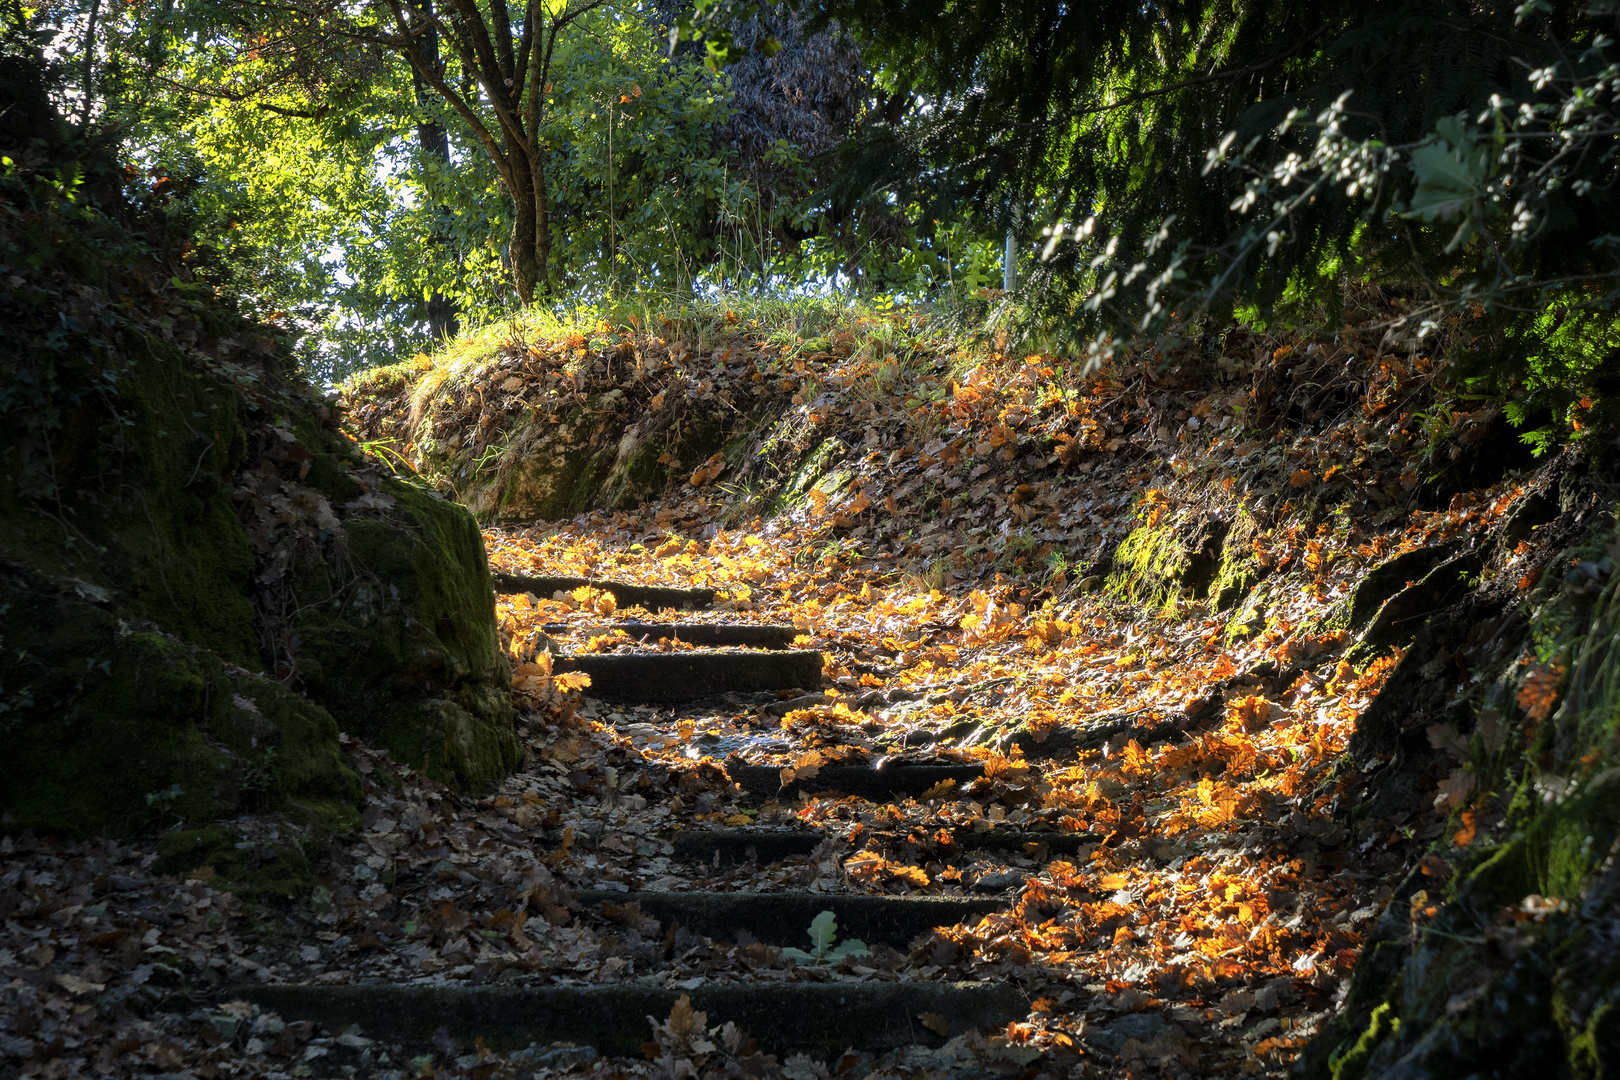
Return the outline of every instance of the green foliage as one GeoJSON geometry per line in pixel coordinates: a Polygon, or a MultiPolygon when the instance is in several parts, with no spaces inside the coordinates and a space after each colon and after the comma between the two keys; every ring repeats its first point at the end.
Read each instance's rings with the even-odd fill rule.
{"type": "Polygon", "coordinates": [[[809,964],[831,964],[849,956],[869,955],[870,951],[860,939],[850,939],[835,945],[837,939],[835,913],[829,910],[820,912],[814,919],[808,930],[813,949],[809,952],[791,947],[783,948],[782,955],[786,958],[809,964]]]}
{"type": "MultiPolygon", "coordinates": [[[[474,128],[443,99],[415,87],[409,65],[397,53],[356,51],[325,57],[315,85],[287,78],[288,57],[274,50],[250,51],[245,40],[263,29],[250,21],[237,38],[195,35],[226,16],[223,10],[196,8],[152,25],[166,35],[167,78],[188,89],[123,102],[124,112],[157,172],[188,178],[186,195],[218,225],[210,237],[229,253],[236,288],[253,299],[259,314],[295,321],[315,338],[307,364],[330,380],[408,354],[428,345],[427,306],[438,296],[465,311],[501,311],[515,301],[509,277],[514,209],[500,170],[474,128]],[[425,149],[418,134],[424,124],[445,132],[447,160],[425,149]]],[[[727,118],[725,83],[699,64],[664,57],[657,27],[634,9],[603,7],[585,12],[559,36],[535,138],[544,150],[551,240],[543,275],[560,297],[690,288],[701,270],[719,258],[726,240],[714,224],[716,214],[753,220],[759,196],[714,154],[709,133],[727,118]]]]}
{"type": "Polygon", "coordinates": [[[834,2],[818,9],[864,33],[883,85],[914,96],[916,109],[868,124],[844,152],[847,185],[894,191],[924,207],[972,204],[980,228],[1006,227],[1043,261],[1026,292],[1028,331],[1085,345],[1098,360],[1142,335],[1161,338],[1202,313],[1316,322],[1337,319],[1347,281],[1367,279],[1411,298],[1387,323],[1398,337],[1442,335],[1479,376],[1523,398],[1538,440],[1575,430],[1569,407],[1603,405],[1590,383],[1610,380],[1609,319],[1620,285],[1612,187],[1616,158],[1612,6],[1579,0],[1495,8],[1437,0],[1379,6],[1334,2],[1227,5],[1170,0],[1139,5],[1065,5],[1036,0],[985,6],[942,0],[902,0],[882,5],[834,2]],[[1574,325],[1589,346],[1570,359],[1552,341],[1574,325]]]}

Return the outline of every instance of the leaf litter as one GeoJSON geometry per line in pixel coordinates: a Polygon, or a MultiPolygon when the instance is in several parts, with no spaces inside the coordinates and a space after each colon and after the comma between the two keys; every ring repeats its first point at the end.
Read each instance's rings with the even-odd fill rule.
{"type": "MultiPolygon", "coordinates": [[[[717,588],[719,603],[682,620],[791,624],[828,657],[827,690],[782,701],[723,700],[682,708],[602,704],[579,679],[551,672],[555,628],[660,618],[593,591],[502,598],[498,613],[528,751],[525,767],[488,798],[459,796],[351,738],[344,745],[366,780],[361,834],[306,852],[319,884],[278,905],[239,899],[206,867],[166,877],[142,846],[4,837],[0,888],[0,1052],[13,1075],[371,1075],[944,1076],[988,1063],[1001,1073],[1279,1076],[1340,1000],[1365,933],[1396,880],[1472,794],[1460,777],[1438,778],[1436,811],[1348,835],[1337,811],[1363,780],[1342,753],[1399,654],[1353,665],[1328,616],[1370,567],[1492,527],[1526,490],[1511,481],[1456,496],[1444,511],[1414,509],[1420,413],[1440,401],[1438,366],[1413,352],[1344,373],[1357,343],[1350,331],[1330,346],[1229,337],[1213,370],[1159,356],[1084,379],[1060,376],[1049,358],[990,355],[952,380],[913,347],[906,380],[873,394],[870,357],[851,347],[792,361],[802,378],[765,384],[798,397],[778,421],[855,447],[846,482],[770,519],[743,517],[707,461],[653,505],[485,534],[496,570],[717,588]],[[875,1058],[777,1058],[729,1023],[682,1004],[651,1023],[644,1061],[612,1060],[566,1046],[500,1056],[444,1033],[430,1049],[289,1022],[220,992],[243,981],[589,985],[647,979],[685,991],[707,982],[1003,978],[1029,994],[1030,1014],[1004,1029],[875,1058]],[[812,934],[812,963],[773,945],[712,940],[643,913],[630,891],[689,889],[1005,896],[1006,910],[893,947],[846,950],[812,934]],[[1216,512],[1244,518],[1259,581],[1234,612],[1188,594],[1131,598],[1117,545],[1137,525],[1193,533],[1216,512]],[[902,761],[979,763],[984,776],[885,804],[828,791],[788,798],[785,784],[811,782],[827,765],[902,761]],[[822,838],[815,852],[763,865],[704,865],[674,858],[673,834],[715,825],[809,828],[822,838]],[[1257,411],[1282,378],[1338,388],[1341,410],[1309,408],[1268,436],[1257,411]],[[743,761],[782,769],[784,797],[754,799],[730,782],[743,761]],[[1022,838],[1011,851],[962,843],[1001,830],[1022,838]],[[624,902],[582,903],[584,888],[627,894],[624,902]],[[1111,560],[1117,588],[1097,589],[1111,560]]],[[[273,819],[246,817],[232,826],[268,850],[294,839],[273,819]]],[[[1555,671],[1526,682],[1527,710],[1546,714],[1557,691],[1555,671]]],[[[1454,842],[1465,845],[1501,816],[1470,803],[1454,842]]],[[[1451,414],[1451,445],[1463,445],[1490,417],[1451,414]]],[[[585,650],[625,647],[594,634],[585,650]]],[[[1518,569],[1534,582],[1536,551],[1518,569]]]]}

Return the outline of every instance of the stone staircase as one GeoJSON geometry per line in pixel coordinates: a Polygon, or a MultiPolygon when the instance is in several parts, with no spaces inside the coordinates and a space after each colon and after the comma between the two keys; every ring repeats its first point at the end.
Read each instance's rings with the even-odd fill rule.
{"type": "MultiPolygon", "coordinates": [[[[649,1035],[648,1017],[663,1018],[682,993],[716,1022],[734,1020],[770,1052],[834,1055],[846,1049],[877,1053],[912,1045],[934,1046],[971,1029],[994,1030],[1026,1015],[1029,1001],[1017,987],[1003,982],[863,981],[830,968],[816,971],[813,981],[684,981],[675,986],[657,985],[657,975],[629,983],[585,986],[352,985],[261,985],[242,988],[237,993],[292,1020],[316,1020],[330,1027],[358,1024],[369,1037],[423,1046],[440,1027],[498,1052],[554,1042],[589,1044],[602,1053],[636,1055],[649,1035]]],[[[580,670],[591,675],[590,696],[604,701],[664,705],[732,695],[817,700],[823,677],[823,654],[791,647],[799,632],[791,627],[663,622],[621,622],[588,629],[595,634],[620,630],[637,639],[669,638],[705,648],[650,653],[554,655],[555,671],[580,670]]],[[[889,895],[815,892],[583,891],[578,897],[585,905],[639,903],[642,914],[714,939],[804,948],[810,922],[823,910],[835,913],[839,937],[905,950],[922,935],[1006,908],[1025,876],[1007,873],[991,895],[889,895]]],[[[759,802],[788,803],[803,795],[833,790],[879,803],[916,796],[947,781],[968,785],[984,773],[972,763],[824,765],[811,780],[783,785],[780,766],[733,760],[726,761],[731,780],[759,802]]],[[[654,838],[673,847],[675,857],[715,866],[773,862],[812,854],[828,837],[810,827],[733,826],[679,829],[654,838]]],[[[651,610],[704,608],[714,599],[708,590],[665,589],[581,579],[497,576],[498,590],[541,593],[588,585],[651,610]]],[[[1075,853],[1096,836],[996,828],[987,831],[959,830],[944,858],[991,849],[1053,857],[1075,853]]],[[[548,634],[581,633],[585,627],[543,627],[548,634]]],[[[669,714],[670,737],[682,717],[679,708],[669,714]]]]}

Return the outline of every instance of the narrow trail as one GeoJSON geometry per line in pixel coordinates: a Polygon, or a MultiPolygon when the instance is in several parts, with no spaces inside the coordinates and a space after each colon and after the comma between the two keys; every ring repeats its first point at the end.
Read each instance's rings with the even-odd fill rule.
{"type": "MultiPolygon", "coordinates": [[[[1178,384],[1150,365],[1095,381],[1084,401],[1051,394],[1049,369],[1019,363],[1002,379],[986,364],[937,404],[834,407],[818,396],[799,407],[806,426],[852,424],[846,446],[863,448],[849,475],[765,520],[743,521],[712,464],[641,509],[485,532],[527,760],[481,798],[455,793],[354,737],[342,747],[365,782],[359,833],[308,844],[282,817],[246,814],[228,823],[256,876],[233,881],[162,846],[0,837],[0,1075],[150,1075],[305,1077],[1022,1077],[1282,1075],[1339,1005],[1374,925],[1401,934],[1423,919],[1420,858],[1436,839],[1461,848],[1500,829],[1498,808],[1463,804],[1464,740],[1430,701],[1422,715],[1428,756],[1344,753],[1426,612],[1445,605],[1480,567],[1521,602],[1569,532],[1533,529],[1546,479],[1507,475],[1426,504],[1402,449],[1416,420],[1394,391],[1406,368],[1390,360],[1342,391],[1355,407],[1273,432],[1256,427],[1280,380],[1345,366],[1339,351],[1281,346],[1178,384]],[[1043,416],[1082,424],[1087,446],[1035,431],[1043,416]]],[[[1414,657],[1441,699],[1490,658],[1486,640],[1414,657]]],[[[1459,424],[1458,452],[1485,439],[1483,421],[1459,424]]],[[[841,382],[860,391],[857,353],[841,382]]]]}
{"type": "MultiPolygon", "coordinates": [[[[586,1074],[827,1076],[1278,1075],[1330,1012],[1402,858],[1399,832],[1346,850],[1332,801],[1348,782],[1327,772],[1383,670],[1336,670],[1331,640],[1307,675],[1259,662],[1245,672],[1213,633],[1150,641],[1140,627],[1110,627],[1100,608],[1071,623],[1048,611],[1049,638],[997,632],[998,604],[872,582],[893,577],[858,560],[805,574],[779,536],[688,521],[707,541],[636,532],[635,518],[594,516],[564,528],[489,534],[494,563],[509,576],[529,562],[611,569],[613,581],[580,577],[569,591],[504,593],[498,609],[530,720],[528,766],[497,795],[457,815],[451,798],[376,764],[367,839],[354,865],[386,861],[398,876],[360,889],[336,925],[350,966],[251,988],[245,996],[263,1008],[410,1048],[483,1046],[449,1056],[497,1075],[543,1062],[586,1074]],[[1048,699],[1071,703],[1095,673],[1129,706],[1040,724],[1048,699]],[[706,591],[672,594],[685,609],[620,608],[648,585],[687,589],[700,578],[706,591]],[[368,950],[354,956],[367,898],[415,918],[373,918],[368,950]],[[558,1042],[592,1047],[601,1059],[544,1058],[558,1042]],[[821,912],[836,919],[830,938],[812,938],[821,912]]],[[[1005,600],[1000,619],[1029,625],[1005,600]]]]}
{"type": "MultiPolygon", "coordinates": [[[[1195,604],[1126,622],[1098,597],[1027,612],[1014,582],[951,596],[871,558],[827,549],[811,558],[777,528],[721,529],[715,509],[688,499],[651,530],[638,515],[593,515],[562,526],[485,535],[498,571],[521,576],[539,565],[575,569],[587,583],[554,594],[504,593],[497,603],[528,751],[524,767],[484,799],[460,796],[352,738],[344,746],[365,780],[361,835],[314,860],[321,885],[298,906],[309,922],[290,933],[258,900],[213,888],[207,867],[177,883],[136,847],[5,842],[8,1002],[22,1018],[0,1051],[34,1054],[31,1074],[73,1075],[60,1061],[138,1076],[162,1062],[200,1076],[685,1077],[1279,1076],[1339,1002],[1365,932],[1443,814],[1347,835],[1334,810],[1359,777],[1343,772],[1342,747],[1393,662],[1344,663],[1344,635],[1268,633],[1233,644],[1195,604]],[[74,1005],[113,983],[122,997],[160,1007],[109,1032],[74,1005]],[[602,581],[690,589],[682,609],[622,607],[602,581]],[[762,686],[773,657],[815,657],[762,686]],[[49,981],[58,948],[82,974],[49,981]],[[54,927],[36,946],[21,926],[54,927]]],[[[249,816],[232,825],[270,858],[282,825],[249,816]]],[[[1338,589],[1300,602],[1325,606],[1338,589]]]]}

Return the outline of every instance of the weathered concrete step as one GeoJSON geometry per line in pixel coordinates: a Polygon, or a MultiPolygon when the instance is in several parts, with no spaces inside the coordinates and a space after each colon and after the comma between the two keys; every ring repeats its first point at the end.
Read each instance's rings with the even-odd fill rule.
{"type": "Polygon", "coordinates": [[[781,766],[743,765],[727,762],[727,770],[732,780],[752,794],[790,799],[801,792],[808,794],[827,791],[837,791],[861,797],[874,802],[922,794],[943,781],[970,782],[983,775],[983,766],[976,764],[918,765],[894,764],[875,769],[867,766],[823,766],[809,779],[796,779],[784,786],[781,781],[781,766]]]}
{"type": "MultiPolygon", "coordinates": [[[[718,855],[722,864],[757,860],[764,863],[810,854],[827,838],[827,834],[807,829],[774,829],[753,827],[691,829],[674,834],[669,838],[677,857],[710,862],[718,855]]],[[[1071,855],[1102,839],[1100,834],[1084,832],[1058,833],[996,828],[983,832],[967,829],[953,830],[953,847],[963,850],[1002,850],[1022,852],[1030,845],[1045,845],[1051,855],[1071,855]]]]}
{"type": "Polygon", "coordinates": [[[696,645],[713,646],[738,646],[769,649],[787,649],[803,631],[791,626],[736,624],[683,624],[626,622],[602,626],[579,626],[568,624],[547,624],[541,628],[546,635],[600,635],[622,630],[634,639],[655,642],[661,637],[696,645]]]}
{"type": "Polygon", "coordinates": [[[500,594],[533,593],[547,600],[558,591],[570,592],[585,585],[612,594],[621,607],[639,606],[654,611],[669,608],[683,610],[709,607],[714,602],[715,590],[707,588],[689,588],[640,585],[574,577],[526,576],[496,572],[493,576],[496,592],[500,594]]]}
{"type": "Polygon", "coordinates": [[[1016,988],[1001,983],[835,982],[704,984],[688,991],[640,985],[560,987],[365,984],[334,986],[270,984],[233,987],[227,996],[254,1002],[293,1021],[313,1020],[332,1028],[356,1024],[367,1037],[425,1047],[440,1026],[466,1045],[479,1038],[495,1052],[560,1041],[590,1045],[607,1054],[639,1057],[641,1044],[652,1037],[648,1017],[662,1021],[682,994],[689,993],[694,1007],[705,1012],[710,1027],[731,1021],[754,1037],[765,1051],[778,1054],[805,1053],[824,1058],[849,1048],[876,1053],[915,1043],[938,1045],[946,1040],[922,1026],[917,1015],[926,1012],[942,1016],[951,1037],[974,1028],[992,1029],[1028,1015],[1028,1002],[1016,988]]]}
{"type": "Polygon", "coordinates": [[[822,682],[824,658],[819,651],[792,650],[761,652],[690,652],[606,654],[565,654],[554,659],[554,671],[582,671],[592,678],[589,695],[602,700],[657,703],[692,701],[731,692],[748,692],[820,687],[822,682]]]}
{"type": "Polygon", "coordinates": [[[641,910],[667,925],[672,921],[715,940],[734,942],[740,930],[769,945],[809,948],[808,926],[821,911],[834,911],[839,939],[858,938],[869,944],[880,942],[904,949],[919,935],[939,926],[953,926],[962,921],[977,922],[981,916],[1007,907],[1004,900],[981,897],[895,896],[857,894],[709,892],[611,892],[607,890],[583,890],[577,895],[584,904],[640,902],[641,910]]]}

